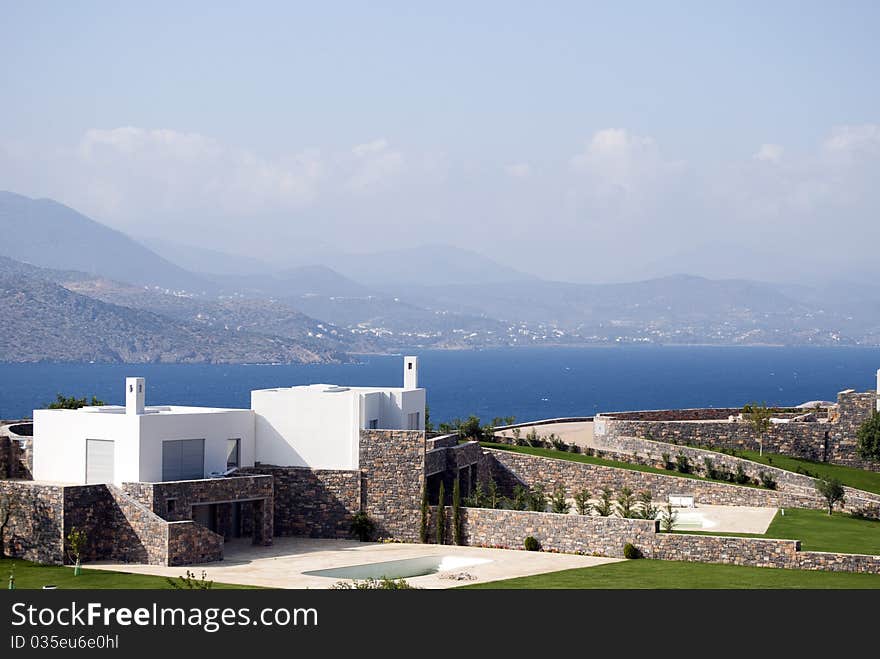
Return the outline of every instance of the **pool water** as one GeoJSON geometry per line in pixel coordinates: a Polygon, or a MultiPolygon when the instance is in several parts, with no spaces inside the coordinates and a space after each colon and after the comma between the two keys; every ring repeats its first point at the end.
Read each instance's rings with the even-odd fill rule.
{"type": "Polygon", "coordinates": [[[304,572],[303,575],[326,577],[338,579],[380,579],[384,578],[395,579],[423,576],[451,570],[455,570],[491,562],[490,559],[473,558],[457,556],[427,556],[414,558],[331,568],[304,572]]]}

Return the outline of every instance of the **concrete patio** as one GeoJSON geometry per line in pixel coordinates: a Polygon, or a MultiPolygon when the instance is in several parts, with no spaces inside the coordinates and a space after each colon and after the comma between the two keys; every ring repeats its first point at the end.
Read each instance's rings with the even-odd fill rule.
{"type": "Polygon", "coordinates": [[[183,576],[188,569],[199,575],[204,569],[208,579],[218,582],[276,588],[327,588],[341,580],[336,578],[302,574],[315,570],[431,556],[449,556],[490,560],[490,562],[451,571],[406,579],[412,586],[429,589],[443,589],[471,583],[477,583],[616,562],[621,559],[460,546],[390,543],[363,543],[351,540],[331,540],[296,537],[276,537],[273,547],[254,546],[247,541],[229,541],[225,547],[225,559],[220,562],[187,566],[166,567],[162,566],[102,562],[87,564],[89,568],[174,577],[183,576]],[[460,580],[448,578],[464,573],[473,579],[460,580]]]}

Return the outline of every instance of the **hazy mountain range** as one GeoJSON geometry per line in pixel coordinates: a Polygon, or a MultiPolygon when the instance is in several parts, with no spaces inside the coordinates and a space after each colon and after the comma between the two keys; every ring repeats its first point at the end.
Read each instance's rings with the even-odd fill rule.
{"type": "Polygon", "coordinates": [[[282,269],[255,259],[162,240],[138,241],[54,201],[0,192],[0,361],[314,362],[349,359],[352,353],[393,352],[418,348],[455,349],[526,345],[604,345],[626,343],[687,344],[880,345],[880,288],[869,281],[804,285],[678,275],[628,283],[596,285],[546,281],[477,252],[436,245],[371,254],[327,254],[322,263],[293,263],[282,269]]]}

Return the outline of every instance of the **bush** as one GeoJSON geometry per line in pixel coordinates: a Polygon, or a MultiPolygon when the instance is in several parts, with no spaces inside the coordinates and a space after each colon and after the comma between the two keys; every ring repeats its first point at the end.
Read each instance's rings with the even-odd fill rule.
{"type": "Polygon", "coordinates": [[[751,479],[749,477],[745,472],[742,464],[738,464],[734,476],[734,482],[738,484],[743,485],[749,483],[751,479]]]}
{"type": "Polygon", "coordinates": [[[524,546],[525,550],[530,551],[540,551],[541,547],[540,543],[535,537],[531,536],[527,536],[524,541],[524,546]]]}
{"type": "Polygon", "coordinates": [[[715,467],[713,462],[709,457],[704,457],[703,462],[704,460],[705,476],[712,480],[718,480],[718,471],[715,467]]]}
{"type": "Polygon", "coordinates": [[[373,537],[375,530],[375,523],[365,512],[361,511],[353,515],[350,529],[352,534],[362,542],[370,541],[373,537]]]}
{"type": "Polygon", "coordinates": [[[816,490],[825,499],[828,506],[828,512],[829,516],[832,514],[835,503],[844,503],[845,490],[839,479],[833,478],[831,479],[818,479],[814,482],[816,490]]]}
{"type": "Polygon", "coordinates": [[[623,548],[623,554],[626,559],[638,559],[642,557],[640,550],[631,543],[627,542],[623,548]]]}
{"type": "Polygon", "coordinates": [[[679,472],[685,474],[691,473],[692,468],[689,459],[684,454],[680,453],[676,456],[676,460],[675,469],[679,472]]]}
{"type": "Polygon", "coordinates": [[[551,501],[551,508],[552,512],[562,514],[569,514],[571,506],[566,499],[564,487],[560,484],[555,487],[551,501]]]}
{"type": "Polygon", "coordinates": [[[661,527],[664,532],[673,532],[676,526],[678,517],[678,513],[674,510],[670,504],[667,505],[661,517],[661,527]]]}
{"type": "Polygon", "coordinates": [[[445,500],[445,484],[441,481],[439,488],[438,502],[436,518],[436,527],[435,531],[437,544],[444,544],[446,535],[445,531],[446,523],[445,500]]]}
{"type": "Polygon", "coordinates": [[[775,480],[771,475],[767,473],[762,471],[759,475],[761,486],[767,489],[775,490],[777,488],[777,484],[775,480]]]}
{"type": "Polygon", "coordinates": [[[485,499],[485,506],[494,510],[500,506],[501,499],[497,484],[494,479],[489,481],[488,493],[485,499]]]}
{"type": "Polygon", "coordinates": [[[541,484],[537,484],[528,495],[528,506],[529,510],[539,512],[546,512],[547,506],[547,497],[541,484]]]}
{"type": "Polygon", "coordinates": [[[456,478],[453,485],[452,508],[453,541],[455,545],[462,545],[462,530],[461,507],[460,484],[460,478],[456,478]]]}
{"type": "Polygon", "coordinates": [[[670,471],[674,471],[676,467],[674,463],[671,461],[669,453],[661,453],[662,462],[664,463],[664,469],[670,471]]]}
{"type": "Polygon", "coordinates": [[[590,491],[583,489],[575,494],[575,504],[578,514],[583,515],[589,515],[591,511],[592,507],[590,503],[590,491]]]}
{"type": "Polygon", "coordinates": [[[411,585],[403,579],[395,580],[384,577],[381,579],[369,578],[364,580],[342,581],[338,582],[330,587],[330,589],[343,590],[371,590],[375,589],[382,590],[394,590],[417,589],[417,587],[411,585]]]}
{"type": "Polygon", "coordinates": [[[598,502],[593,504],[593,507],[599,516],[607,517],[611,515],[613,511],[612,498],[612,494],[611,490],[607,488],[603,488],[598,502]]]}
{"type": "Polygon", "coordinates": [[[633,514],[635,502],[635,497],[631,488],[624,486],[620,491],[617,497],[617,506],[620,516],[624,518],[629,518],[633,517],[633,514]]]}
{"type": "Polygon", "coordinates": [[[562,438],[557,436],[555,433],[551,433],[548,438],[550,443],[554,449],[561,451],[568,451],[568,445],[562,438]]]}
{"type": "Polygon", "coordinates": [[[420,542],[427,545],[428,539],[429,507],[428,502],[428,496],[427,485],[423,486],[422,498],[420,508],[420,529],[419,533],[420,537],[420,542]]]}
{"type": "Polygon", "coordinates": [[[581,453],[581,448],[580,446],[573,442],[569,445],[569,448],[570,452],[577,454],[581,453]]]}
{"type": "Polygon", "coordinates": [[[528,503],[528,493],[525,487],[519,484],[514,487],[513,494],[513,498],[511,501],[511,506],[513,510],[526,510],[528,503]]]}
{"type": "Polygon", "coordinates": [[[654,520],[659,512],[659,508],[653,504],[651,492],[646,490],[641,492],[639,495],[641,517],[644,519],[654,520]]]}
{"type": "Polygon", "coordinates": [[[880,461],[880,412],[875,412],[857,429],[857,444],[856,448],[858,456],[863,460],[874,461],[880,461]]]}

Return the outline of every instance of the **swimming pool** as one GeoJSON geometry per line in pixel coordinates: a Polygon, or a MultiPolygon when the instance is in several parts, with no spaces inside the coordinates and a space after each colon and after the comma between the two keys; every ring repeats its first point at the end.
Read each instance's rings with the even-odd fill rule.
{"type": "Polygon", "coordinates": [[[377,579],[386,578],[393,579],[408,578],[428,575],[446,571],[456,570],[492,562],[491,559],[487,559],[456,556],[424,556],[415,558],[330,568],[305,572],[304,575],[326,577],[338,579],[377,579]]]}

